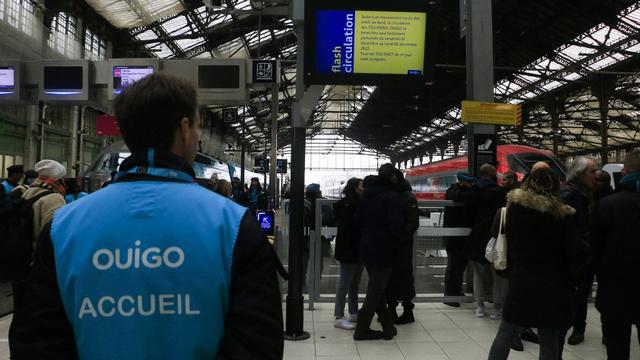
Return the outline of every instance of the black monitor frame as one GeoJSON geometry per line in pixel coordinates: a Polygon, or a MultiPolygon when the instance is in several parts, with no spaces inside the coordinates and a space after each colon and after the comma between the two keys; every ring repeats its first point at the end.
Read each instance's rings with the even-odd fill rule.
{"type": "Polygon", "coordinates": [[[422,85],[433,80],[434,65],[437,48],[438,18],[437,3],[425,0],[418,1],[414,0],[392,1],[370,0],[305,0],[305,39],[304,60],[305,84],[310,85],[314,84],[325,85],[396,85],[400,84],[404,86],[413,85],[422,85]],[[350,10],[381,11],[410,12],[419,12],[427,14],[427,19],[425,39],[425,52],[422,75],[386,74],[332,74],[316,73],[315,68],[316,28],[316,18],[315,12],[319,10],[350,10]]]}

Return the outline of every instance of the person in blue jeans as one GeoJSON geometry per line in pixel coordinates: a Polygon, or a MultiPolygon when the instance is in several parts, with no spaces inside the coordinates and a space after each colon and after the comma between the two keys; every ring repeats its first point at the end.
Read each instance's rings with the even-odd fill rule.
{"type": "Polygon", "coordinates": [[[342,192],[342,199],[333,205],[334,216],[337,223],[337,232],[335,250],[335,256],[340,265],[340,277],[336,292],[335,308],[334,312],[335,320],[334,327],[349,330],[356,328],[354,324],[357,320],[358,304],[358,292],[363,266],[358,260],[358,250],[361,234],[358,217],[361,196],[364,190],[362,178],[350,178],[342,192]],[[345,319],[344,310],[347,291],[349,295],[349,317],[345,319]]]}

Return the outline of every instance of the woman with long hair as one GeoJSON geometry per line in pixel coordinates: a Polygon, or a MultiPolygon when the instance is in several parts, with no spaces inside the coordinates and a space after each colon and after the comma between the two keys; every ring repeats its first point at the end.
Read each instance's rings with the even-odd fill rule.
{"type": "Polygon", "coordinates": [[[361,234],[358,218],[358,209],[363,191],[363,180],[355,177],[349,180],[342,192],[342,198],[332,206],[337,224],[337,232],[335,250],[335,256],[340,266],[340,276],[336,292],[335,308],[334,312],[335,320],[335,327],[348,330],[356,328],[353,323],[357,321],[358,303],[358,292],[363,266],[358,260],[358,251],[361,234]],[[344,310],[347,292],[349,296],[349,317],[345,319],[344,310]]]}
{"type": "Polygon", "coordinates": [[[555,360],[560,359],[559,334],[570,325],[573,303],[573,291],[582,261],[581,251],[575,227],[574,209],[562,203],[559,197],[560,182],[557,176],[548,168],[535,169],[524,183],[521,189],[512,190],[507,197],[506,231],[507,243],[507,268],[509,279],[509,289],[503,309],[503,319],[489,354],[489,360],[500,360],[508,358],[511,344],[525,327],[538,328],[540,345],[539,360],[555,360]]]}

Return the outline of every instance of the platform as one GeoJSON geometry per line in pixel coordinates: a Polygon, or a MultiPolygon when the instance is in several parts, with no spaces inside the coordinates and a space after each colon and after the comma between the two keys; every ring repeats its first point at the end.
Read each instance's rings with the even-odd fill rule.
{"type": "MultiPolygon", "coordinates": [[[[475,317],[474,308],[471,304],[465,304],[460,308],[453,308],[437,303],[420,303],[416,305],[415,313],[417,321],[413,324],[398,326],[398,334],[392,342],[382,340],[354,342],[352,338],[352,331],[333,328],[333,304],[317,304],[314,311],[305,310],[305,330],[311,333],[312,339],[299,342],[285,342],[285,360],[414,360],[485,360],[500,322],[487,318],[479,319],[475,317]]],[[[566,345],[563,360],[601,360],[606,358],[604,345],[601,344],[599,313],[590,305],[588,317],[588,323],[585,342],[577,346],[566,345]]],[[[0,359],[9,359],[9,354],[7,337],[11,316],[0,319],[0,359]]],[[[525,352],[511,352],[509,359],[520,360],[536,360],[538,353],[538,345],[524,342],[525,352]]],[[[631,359],[640,359],[640,348],[637,341],[637,333],[635,329],[632,335],[631,359]]],[[[374,322],[373,327],[380,327],[374,322]]]]}

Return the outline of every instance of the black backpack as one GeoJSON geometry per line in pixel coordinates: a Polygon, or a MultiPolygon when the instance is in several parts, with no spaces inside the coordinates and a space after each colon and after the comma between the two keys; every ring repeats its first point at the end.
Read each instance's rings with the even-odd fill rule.
{"type": "Polygon", "coordinates": [[[40,199],[53,193],[53,191],[47,191],[30,199],[21,198],[4,201],[0,207],[0,283],[19,280],[25,277],[28,273],[33,256],[32,252],[33,234],[33,221],[34,217],[33,204],[40,199]]]}

